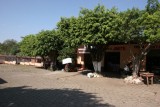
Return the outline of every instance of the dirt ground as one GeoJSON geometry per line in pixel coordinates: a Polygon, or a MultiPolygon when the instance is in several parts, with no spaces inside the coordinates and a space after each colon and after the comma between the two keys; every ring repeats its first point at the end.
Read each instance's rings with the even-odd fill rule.
{"type": "Polygon", "coordinates": [[[126,84],[123,79],[119,78],[104,77],[96,78],[89,78],[85,75],[80,72],[67,72],[59,71],[51,72],[51,71],[33,67],[34,66],[11,65],[1,64],[0,67],[0,107],[65,107],[122,107],[160,107],[160,84],[156,83],[152,85],[147,86],[146,84],[137,85],[133,84],[126,84]]]}

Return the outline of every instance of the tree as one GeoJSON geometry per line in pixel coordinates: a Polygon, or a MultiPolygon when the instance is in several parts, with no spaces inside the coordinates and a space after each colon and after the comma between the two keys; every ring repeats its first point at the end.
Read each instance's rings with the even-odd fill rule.
{"type": "Polygon", "coordinates": [[[150,51],[151,46],[153,43],[157,43],[160,39],[160,20],[160,11],[155,11],[154,13],[150,14],[150,11],[141,11],[137,9],[133,8],[132,10],[128,10],[124,12],[121,13],[122,22],[121,20],[122,25],[120,26],[120,30],[121,34],[119,38],[121,38],[122,41],[120,42],[124,42],[130,44],[130,43],[134,43],[138,44],[140,48],[140,52],[139,53],[135,55],[133,52],[134,51],[129,51],[132,53],[133,75],[135,77],[137,77],[138,73],[140,69],[141,64],[141,60],[144,59],[145,55],[150,51]]]}
{"type": "Polygon", "coordinates": [[[5,40],[3,43],[2,42],[0,47],[1,49],[0,50],[1,54],[8,55],[16,55],[17,54],[19,49],[17,41],[13,39],[9,39],[5,40]]]}
{"type": "Polygon", "coordinates": [[[119,23],[119,18],[118,14],[117,9],[113,8],[110,10],[107,9],[103,6],[99,5],[92,10],[87,9],[83,9],[80,11],[79,22],[79,29],[81,29],[80,38],[82,42],[82,44],[87,45],[89,49],[91,54],[94,67],[94,68],[96,72],[100,72],[101,70],[101,62],[103,54],[105,51],[108,43],[115,41],[117,41],[116,36],[119,32],[115,31],[118,29],[119,23]]]}
{"type": "Polygon", "coordinates": [[[18,44],[20,44],[20,56],[35,56],[35,46],[36,36],[32,34],[31,34],[29,35],[28,35],[22,38],[22,41],[18,44]]]}
{"type": "Polygon", "coordinates": [[[18,55],[20,52],[19,41],[17,44],[12,47],[11,52],[12,55],[18,55]]]}
{"type": "Polygon", "coordinates": [[[74,55],[75,57],[74,53],[75,55],[75,48],[65,47],[64,47],[59,51],[58,60],[61,61],[66,58],[75,58],[74,55]]]}
{"type": "Polygon", "coordinates": [[[58,32],[60,33],[61,37],[64,42],[65,47],[79,47],[77,46],[81,45],[81,41],[80,41],[81,39],[79,37],[81,33],[81,29],[79,29],[79,22],[78,18],[73,17],[69,18],[68,18],[62,17],[64,18],[61,18],[60,22],[58,22],[57,26],[59,31],[58,32]]]}
{"type": "Polygon", "coordinates": [[[81,30],[80,28],[79,30],[79,25],[78,27],[79,22],[78,18],[73,17],[69,18],[67,18],[63,17],[62,19],[61,17],[60,23],[59,21],[57,25],[58,29],[58,33],[59,32],[61,36],[60,36],[63,42],[63,47],[59,52],[59,54],[58,59],[61,60],[65,58],[68,58],[69,57],[73,59],[73,62],[75,62],[76,58],[75,60],[76,56],[76,49],[79,48],[77,47],[81,45],[81,39],[79,38],[81,30]]]}
{"type": "Polygon", "coordinates": [[[43,58],[43,59],[45,63],[45,58],[47,57],[52,61],[55,63],[57,59],[58,51],[61,50],[62,46],[62,44],[63,44],[61,39],[57,31],[55,30],[45,30],[47,31],[42,31],[38,33],[36,37],[35,50],[35,55],[40,56],[43,58]]]}
{"type": "Polygon", "coordinates": [[[82,9],[78,18],[73,17],[69,18],[61,18],[61,20],[58,24],[58,29],[59,29],[62,36],[63,37],[65,38],[64,41],[65,46],[71,48],[76,48],[81,45],[86,45],[90,51],[91,53],[92,59],[95,66],[95,70],[96,72],[101,71],[101,69],[97,69],[96,65],[101,62],[104,50],[105,50],[107,46],[106,44],[111,41],[116,41],[116,34],[117,36],[119,32],[116,32],[117,28],[118,30],[119,22],[118,13],[116,9],[114,8],[113,8],[110,10],[104,8],[106,7],[99,5],[92,10],[91,10],[83,8],[82,9]]]}

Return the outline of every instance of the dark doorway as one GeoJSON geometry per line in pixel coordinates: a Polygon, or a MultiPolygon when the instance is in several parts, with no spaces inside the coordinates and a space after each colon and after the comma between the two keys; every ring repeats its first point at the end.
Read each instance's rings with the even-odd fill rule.
{"type": "Polygon", "coordinates": [[[86,69],[93,70],[94,70],[92,62],[91,54],[84,54],[84,61],[85,63],[84,64],[86,69]]]}
{"type": "Polygon", "coordinates": [[[160,75],[160,50],[152,50],[147,54],[146,61],[146,67],[147,71],[152,72],[156,74],[160,75]]]}
{"type": "Polygon", "coordinates": [[[120,52],[106,52],[105,54],[104,67],[104,72],[108,72],[113,73],[113,72],[117,74],[119,73],[119,70],[120,66],[119,68],[120,64],[120,52]]]}

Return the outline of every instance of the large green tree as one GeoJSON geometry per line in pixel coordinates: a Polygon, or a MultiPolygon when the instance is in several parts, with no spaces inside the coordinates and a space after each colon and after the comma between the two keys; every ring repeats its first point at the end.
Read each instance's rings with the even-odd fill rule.
{"type": "Polygon", "coordinates": [[[58,59],[61,61],[62,59],[67,58],[69,57],[73,59],[74,63],[76,59],[75,60],[76,56],[76,49],[79,48],[77,47],[81,45],[81,41],[80,41],[81,39],[79,38],[81,30],[80,30],[78,25],[79,23],[79,22],[78,18],[74,17],[68,18],[62,17],[60,21],[59,21],[57,25],[58,28],[58,32],[60,33],[60,36],[63,42],[63,48],[59,51],[59,55],[58,59]]]}
{"type": "Polygon", "coordinates": [[[55,62],[57,59],[58,51],[61,50],[62,46],[62,44],[63,44],[61,39],[57,31],[55,30],[45,30],[47,31],[42,31],[38,33],[36,37],[35,48],[35,55],[40,56],[44,59],[45,62],[45,58],[48,57],[51,61],[55,62]]]}
{"type": "MultiPolygon", "coordinates": [[[[116,34],[117,36],[119,32],[116,32],[120,23],[119,22],[117,9],[113,8],[110,10],[107,9],[103,6],[99,5],[92,10],[91,10],[84,8],[80,11],[80,15],[76,18],[75,17],[67,18],[62,18],[60,22],[58,24],[58,28],[65,39],[64,39],[66,47],[72,47],[76,48],[80,45],[86,45],[90,51],[90,52],[92,56],[92,60],[96,63],[100,62],[102,58],[103,55],[102,55],[106,47],[106,44],[111,41],[116,41],[116,34]]],[[[100,71],[100,69],[98,70],[97,68],[99,67],[95,67],[95,72],[100,71]]]]}
{"type": "Polygon", "coordinates": [[[134,43],[140,46],[140,52],[136,54],[133,53],[133,50],[130,50],[130,51],[132,55],[133,73],[133,76],[137,77],[139,70],[140,70],[141,62],[150,50],[152,44],[157,43],[160,39],[160,12],[158,8],[153,10],[151,15],[151,11],[147,10],[147,11],[145,10],[141,11],[138,9],[133,8],[133,9],[125,11],[120,14],[121,18],[121,24],[119,32],[122,34],[118,37],[122,39],[119,41],[129,44],[134,43]]]}
{"type": "Polygon", "coordinates": [[[82,44],[86,45],[90,51],[91,54],[94,67],[94,68],[96,72],[101,71],[100,66],[101,66],[101,62],[103,55],[103,54],[105,51],[108,43],[113,42],[113,41],[116,42],[117,40],[116,38],[119,33],[119,32],[115,31],[117,30],[120,23],[119,22],[119,18],[118,14],[117,9],[114,8],[110,9],[111,10],[105,8],[104,6],[98,5],[92,10],[87,9],[83,9],[80,11],[79,22],[80,23],[79,26],[81,30],[80,38],[82,42],[82,44]]]}

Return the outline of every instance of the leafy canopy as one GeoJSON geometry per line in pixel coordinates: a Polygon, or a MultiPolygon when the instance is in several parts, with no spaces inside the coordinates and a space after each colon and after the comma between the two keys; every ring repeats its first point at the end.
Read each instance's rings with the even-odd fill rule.
{"type": "Polygon", "coordinates": [[[79,27],[81,30],[81,31],[80,39],[82,39],[82,43],[85,44],[106,44],[111,41],[116,41],[116,40],[115,36],[119,33],[118,32],[116,32],[117,27],[118,29],[119,23],[117,23],[118,19],[118,13],[116,9],[114,8],[113,8],[110,10],[106,9],[104,6],[98,5],[98,6],[93,9],[95,10],[91,10],[83,8],[80,12],[79,21],[80,19],[79,27]]]}
{"type": "Polygon", "coordinates": [[[44,57],[49,56],[47,57],[51,57],[57,54],[57,51],[61,49],[62,47],[62,40],[61,40],[59,35],[58,34],[56,30],[50,30],[52,31],[47,30],[45,31],[43,31],[39,32],[36,36],[36,40],[35,45],[36,55],[44,57]]]}
{"type": "Polygon", "coordinates": [[[32,34],[31,34],[29,35],[28,35],[24,37],[23,38],[21,42],[20,43],[20,55],[23,56],[34,56],[35,54],[35,46],[36,36],[32,34]]]}
{"type": "Polygon", "coordinates": [[[13,39],[8,39],[6,40],[2,43],[0,43],[0,54],[9,55],[16,55],[19,51],[19,46],[17,41],[13,39]]]}

